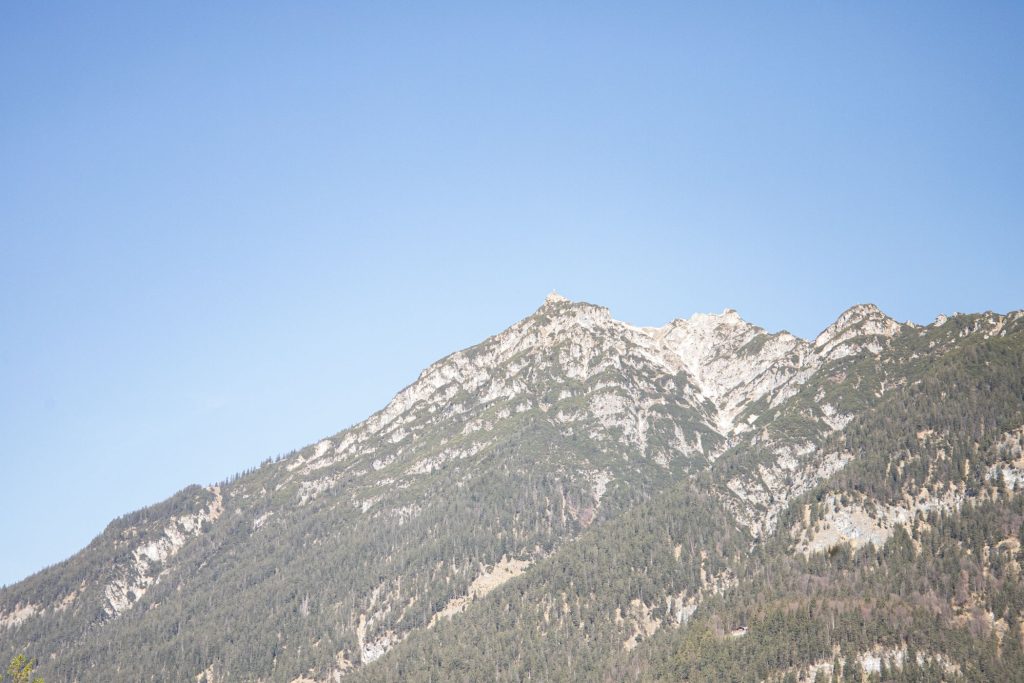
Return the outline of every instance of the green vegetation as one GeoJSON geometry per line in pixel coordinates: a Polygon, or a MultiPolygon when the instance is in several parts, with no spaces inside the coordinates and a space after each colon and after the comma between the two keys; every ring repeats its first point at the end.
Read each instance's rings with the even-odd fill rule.
{"type": "Polygon", "coordinates": [[[12,659],[7,669],[7,679],[0,673],[0,682],[7,681],[10,683],[45,683],[42,677],[34,676],[34,672],[36,663],[35,660],[29,660],[24,654],[19,654],[12,659]]]}

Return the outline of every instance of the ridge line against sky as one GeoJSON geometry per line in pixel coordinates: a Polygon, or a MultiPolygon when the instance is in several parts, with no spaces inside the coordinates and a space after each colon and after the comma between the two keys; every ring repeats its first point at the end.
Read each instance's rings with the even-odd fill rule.
{"type": "Polygon", "coordinates": [[[529,4],[500,8],[471,5],[287,6],[256,2],[245,6],[6,4],[0,10],[0,413],[1,463],[10,476],[0,530],[19,550],[0,557],[0,584],[13,582],[80,549],[114,517],[165,498],[189,483],[216,481],[365,418],[432,361],[493,334],[533,311],[551,289],[605,306],[632,325],[658,325],[693,312],[734,308],[751,323],[811,339],[850,305],[871,302],[896,320],[929,323],[939,314],[1024,308],[1024,46],[1024,6],[1014,3],[837,6],[801,2],[785,11],[755,4],[529,4]]]}

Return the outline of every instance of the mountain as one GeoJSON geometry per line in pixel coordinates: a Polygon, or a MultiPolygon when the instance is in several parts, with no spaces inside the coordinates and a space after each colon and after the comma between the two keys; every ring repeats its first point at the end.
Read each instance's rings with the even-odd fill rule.
{"type": "Polygon", "coordinates": [[[0,657],[28,652],[47,681],[221,681],[662,680],[810,681],[816,680],[1024,680],[1020,567],[1024,503],[1024,313],[953,315],[926,326],[896,322],[872,305],[853,306],[812,341],[752,326],[733,311],[675,320],[657,329],[615,321],[607,309],[552,294],[535,313],[482,343],[437,361],[368,420],[214,486],[188,488],[164,502],[114,520],[85,550],[0,592],[0,657]]]}

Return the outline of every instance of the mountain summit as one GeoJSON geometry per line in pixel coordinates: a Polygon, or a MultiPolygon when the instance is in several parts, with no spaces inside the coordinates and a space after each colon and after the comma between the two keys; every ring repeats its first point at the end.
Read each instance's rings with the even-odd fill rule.
{"type": "Polygon", "coordinates": [[[440,359],[367,420],[214,486],[189,488],[163,502],[118,519],[77,555],[0,592],[0,656],[30,652],[47,681],[220,681],[575,680],[816,680],[818,674],[890,680],[1010,680],[1023,666],[1020,526],[1024,518],[1024,459],[1024,314],[953,315],[926,326],[897,323],[872,305],[854,305],[812,341],[749,324],[734,310],[674,320],[660,327],[639,327],[615,320],[607,309],[551,293],[533,314],[478,344],[440,359]]]}

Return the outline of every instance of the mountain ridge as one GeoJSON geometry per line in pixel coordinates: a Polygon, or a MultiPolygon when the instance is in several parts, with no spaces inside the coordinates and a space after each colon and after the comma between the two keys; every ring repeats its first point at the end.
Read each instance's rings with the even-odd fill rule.
{"type": "MultiPolygon", "coordinates": [[[[996,475],[1017,482],[1014,460],[982,452],[980,470],[945,464],[957,441],[948,435],[941,451],[928,444],[929,471],[943,472],[951,503],[928,507],[915,502],[925,480],[863,498],[876,469],[840,486],[850,467],[893,463],[860,444],[864,433],[898,453],[904,437],[881,428],[925,384],[940,414],[987,415],[996,434],[1011,434],[1024,420],[1019,368],[1024,339],[1024,313],[961,315],[924,326],[898,323],[870,303],[850,307],[812,341],[749,324],[732,310],[677,319],[658,327],[637,327],[614,319],[607,308],[551,294],[535,312],[486,340],[437,360],[368,419],[218,485],[186,489],[165,502],[120,518],[73,557],[0,591],[0,648],[36,651],[53,680],[96,680],[99,653],[110,655],[121,676],[264,681],[333,680],[380,670],[384,681],[425,642],[457,652],[447,638],[458,623],[490,632],[484,607],[502,599],[516,619],[494,637],[516,651],[539,632],[559,631],[558,645],[535,644],[553,662],[582,655],[605,672],[668,625],[678,629],[759,574],[746,554],[814,558],[845,543],[860,551],[859,534],[888,544],[897,526],[918,535],[915,514],[958,514],[974,487],[993,492],[996,475]],[[560,577],[577,575],[584,557],[607,584],[559,605],[560,577]],[[802,499],[816,491],[835,508],[810,514],[822,527],[816,530],[793,517],[802,499]],[[629,547],[622,525],[635,525],[646,542],[627,563],[609,561],[615,544],[629,547]],[[563,639],[576,618],[585,620],[602,654],[563,639]],[[949,388],[973,381],[971,373],[981,373],[992,389],[967,401],[949,388]],[[519,586],[548,607],[543,615],[510,600],[509,586],[519,586]],[[665,556],[647,556],[644,549],[664,532],[673,538],[665,556]],[[131,660],[130,649],[152,648],[145,661],[131,660]],[[685,509],[705,526],[677,521],[685,509]],[[647,579],[630,578],[632,562],[647,579]]],[[[512,679],[544,663],[515,655],[497,677],[512,679]]]]}

